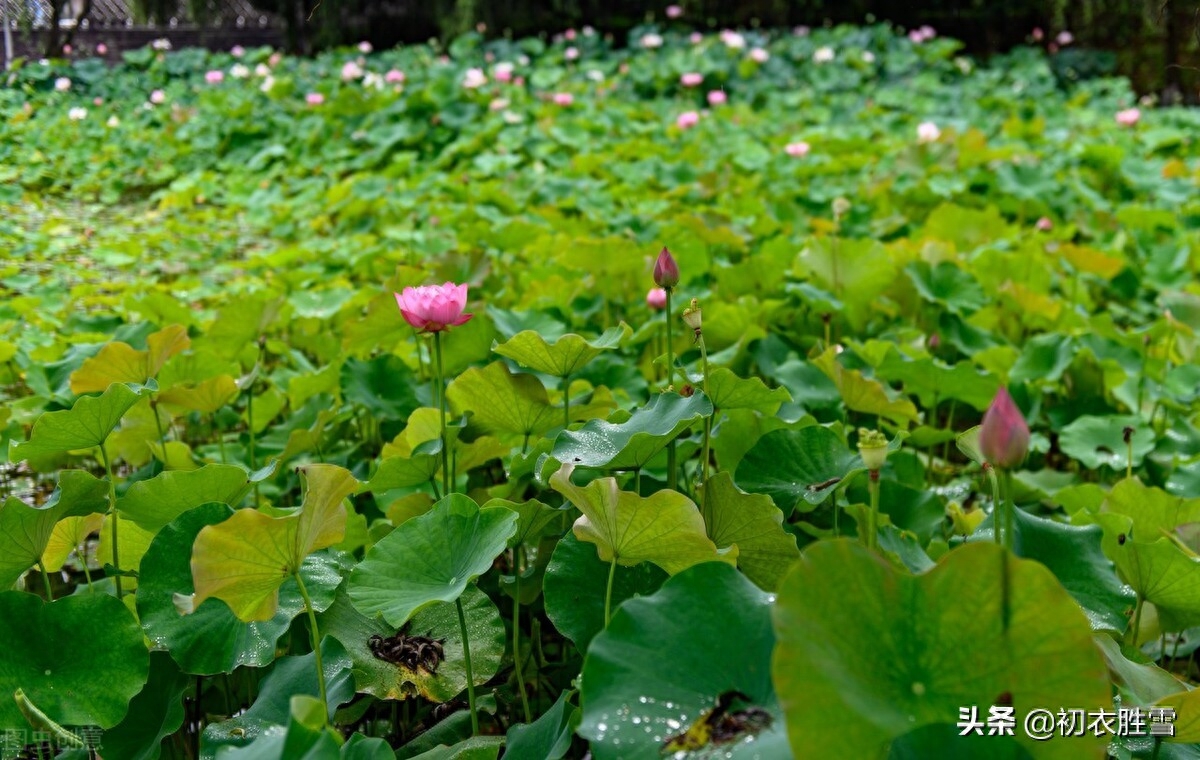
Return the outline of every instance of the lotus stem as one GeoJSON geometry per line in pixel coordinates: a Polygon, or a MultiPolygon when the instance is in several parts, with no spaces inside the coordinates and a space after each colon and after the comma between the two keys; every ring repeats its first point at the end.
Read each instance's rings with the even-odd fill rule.
{"type": "Polygon", "coordinates": [[[513,609],[513,645],[515,673],[517,678],[518,690],[526,723],[532,723],[532,716],[525,685],[519,644],[520,640],[520,607],[521,569],[520,562],[521,548],[519,545],[513,550],[515,586],[513,609]]]}
{"type": "Polygon", "coordinates": [[[436,364],[435,398],[438,406],[440,423],[442,471],[443,495],[449,495],[451,491],[449,460],[449,444],[447,436],[446,419],[446,396],[444,380],[443,357],[440,332],[434,332],[433,337],[435,349],[436,364]]]}
{"type": "Polygon", "coordinates": [[[118,542],[118,516],[116,508],[116,495],[115,482],[110,459],[103,443],[100,443],[100,449],[109,484],[109,514],[112,520],[111,527],[112,557],[112,564],[116,573],[114,577],[117,599],[122,598],[123,592],[122,577],[120,573],[120,568],[118,542]]]}
{"type": "Polygon", "coordinates": [[[604,616],[605,628],[607,628],[611,617],[611,603],[615,574],[617,563],[615,554],[610,564],[610,569],[608,577],[605,600],[604,616]]]}
{"type": "Polygon", "coordinates": [[[463,645],[467,679],[467,686],[469,707],[471,718],[472,736],[479,735],[479,722],[476,702],[475,689],[468,633],[464,612],[460,596],[456,601],[456,605],[463,645]]]}
{"type": "Polygon", "coordinates": [[[870,510],[867,533],[867,544],[869,549],[874,550],[878,547],[878,516],[880,493],[879,470],[874,469],[869,471],[868,487],[870,499],[870,510]]]}
{"type": "MultiPolygon", "coordinates": [[[[673,288],[665,286],[666,298],[666,305],[665,309],[666,325],[667,387],[671,387],[674,374],[674,366],[672,335],[672,318],[671,297],[673,288]]],[[[668,488],[677,491],[678,485],[676,453],[676,444],[673,438],[667,445],[667,478],[668,488]]]]}
{"type": "Polygon", "coordinates": [[[298,568],[294,573],[300,592],[305,604],[310,626],[310,632],[315,659],[320,700],[322,704],[324,723],[328,724],[328,703],[325,677],[320,646],[320,637],[315,613],[312,602],[298,568]]]}

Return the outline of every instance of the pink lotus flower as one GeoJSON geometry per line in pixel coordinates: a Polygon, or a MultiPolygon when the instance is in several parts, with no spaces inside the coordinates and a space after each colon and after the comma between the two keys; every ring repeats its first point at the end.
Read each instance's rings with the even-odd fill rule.
{"type": "Polygon", "coordinates": [[[104,43],[100,43],[96,45],[95,50],[96,54],[102,56],[108,54],[108,48],[104,43]]]}
{"type": "Polygon", "coordinates": [[[553,94],[553,102],[560,106],[570,106],[573,102],[573,96],[571,93],[563,92],[553,94]]]}
{"type": "Polygon", "coordinates": [[[699,32],[694,32],[689,35],[689,42],[694,45],[700,44],[703,40],[703,35],[699,32]]]}
{"type": "Polygon", "coordinates": [[[1118,111],[1115,116],[1116,122],[1122,126],[1131,127],[1137,124],[1140,119],[1140,111],[1137,107],[1118,111]]]}
{"type": "Polygon", "coordinates": [[[341,70],[341,78],[345,81],[350,81],[360,79],[364,76],[364,72],[360,65],[354,61],[349,61],[344,64],[341,70]]]}
{"type": "Polygon", "coordinates": [[[1042,41],[1044,38],[1044,34],[1043,30],[1039,27],[1035,27],[1031,33],[1031,38],[1035,41],[1042,41]]]}
{"type": "Polygon", "coordinates": [[[149,101],[154,104],[161,104],[165,102],[166,96],[164,91],[160,89],[156,89],[151,92],[149,96],[149,101]]]}
{"type": "Polygon", "coordinates": [[[392,84],[404,83],[406,77],[404,72],[396,69],[392,69],[387,72],[385,76],[385,82],[392,84]]]}
{"type": "Polygon", "coordinates": [[[577,60],[580,56],[578,49],[574,47],[567,47],[564,52],[564,59],[568,61],[572,61],[577,60]]]}
{"type": "Polygon", "coordinates": [[[72,81],[66,77],[58,77],[55,82],[55,90],[61,92],[65,92],[71,89],[72,85],[72,81]]]}
{"type": "Polygon", "coordinates": [[[796,157],[804,157],[809,153],[810,147],[808,143],[802,141],[790,143],[785,146],[785,151],[789,156],[796,157]]]}
{"type": "Polygon", "coordinates": [[[504,82],[509,82],[513,80],[513,73],[514,67],[512,63],[506,62],[502,62],[493,67],[493,75],[497,81],[504,82]]]}
{"type": "Polygon", "coordinates": [[[654,310],[660,310],[665,308],[667,300],[667,294],[665,289],[656,287],[649,290],[646,297],[646,302],[648,307],[654,310]]]}
{"type": "Polygon", "coordinates": [[[934,122],[924,122],[918,125],[917,131],[918,141],[922,143],[933,142],[937,140],[940,136],[940,130],[934,122]]]}
{"type": "Polygon", "coordinates": [[[70,55],[73,51],[73,47],[69,44],[64,44],[62,47],[62,51],[64,55],[70,55]]]}
{"type": "Polygon", "coordinates": [[[664,289],[670,289],[679,283],[680,275],[677,263],[665,245],[660,252],[653,269],[653,277],[655,284],[664,289]]]}
{"type": "Polygon", "coordinates": [[[1005,387],[1001,386],[995,398],[984,415],[979,435],[980,449],[987,461],[994,466],[1007,469],[1014,467],[1022,463],[1027,454],[1030,441],[1030,431],[1024,418],[1005,387]]]}
{"type": "Polygon", "coordinates": [[[714,107],[725,104],[727,101],[727,96],[725,92],[721,90],[714,90],[707,93],[707,100],[709,105],[714,107]]]}
{"type": "Polygon", "coordinates": [[[325,98],[323,94],[318,92],[311,92],[306,95],[305,99],[307,104],[311,106],[319,106],[325,102],[325,98]]]}
{"type": "Polygon", "coordinates": [[[1053,229],[1053,222],[1047,217],[1044,216],[1038,219],[1035,226],[1040,231],[1049,231],[1053,229]]]}
{"type": "Polygon", "coordinates": [[[93,105],[97,107],[102,106],[104,102],[103,98],[99,97],[95,97],[93,100],[93,105]]]}
{"type": "Polygon", "coordinates": [[[243,46],[239,45],[234,45],[230,50],[230,55],[236,58],[240,58],[245,55],[245,50],[243,46]]]}
{"type": "Polygon", "coordinates": [[[468,285],[447,282],[442,285],[423,286],[415,288],[407,286],[402,293],[394,293],[402,315],[407,322],[422,333],[434,333],[447,330],[451,327],[462,325],[472,318],[473,314],[462,313],[467,303],[468,285]]]}
{"type": "Polygon", "coordinates": [[[469,68],[465,74],[463,79],[462,86],[468,89],[477,89],[487,84],[487,78],[482,69],[476,68],[469,68]]]}
{"type": "Polygon", "coordinates": [[[676,122],[679,129],[687,129],[698,124],[700,117],[698,112],[694,111],[688,111],[678,115],[676,122]]]}
{"type": "Polygon", "coordinates": [[[762,64],[768,61],[770,57],[769,53],[766,49],[759,47],[751,49],[749,56],[751,59],[757,63],[762,64]]]}
{"type": "Polygon", "coordinates": [[[699,86],[703,81],[703,75],[695,72],[681,74],[680,80],[681,84],[686,87],[692,87],[699,86]]]}
{"type": "Polygon", "coordinates": [[[1064,30],[1056,36],[1056,41],[1059,46],[1063,47],[1071,45],[1074,41],[1073,34],[1069,31],[1064,30]]]}
{"type": "Polygon", "coordinates": [[[576,30],[572,28],[568,28],[564,33],[564,38],[569,41],[575,40],[577,36],[576,30]]]}
{"type": "Polygon", "coordinates": [[[224,78],[224,73],[220,70],[209,70],[205,76],[206,82],[210,84],[218,84],[222,82],[224,78]]]}
{"type": "Polygon", "coordinates": [[[373,50],[372,44],[368,41],[362,41],[357,46],[359,51],[363,54],[370,54],[373,50]]]}
{"type": "Polygon", "coordinates": [[[683,8],[679,5],[669,5],[665,10],[665,15],[671,19],[676,19],[681,17],[684,12],[683,8]]]}

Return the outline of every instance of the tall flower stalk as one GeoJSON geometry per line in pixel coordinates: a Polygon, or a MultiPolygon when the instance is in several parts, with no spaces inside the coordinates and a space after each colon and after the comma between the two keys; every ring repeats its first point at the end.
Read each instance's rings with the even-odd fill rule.
{"type": "Polygon", "coordinates": [[[449,443],[446,424],[447,409],[441,333],[470,321],[474,314],[464,313],[468,294],[468,285],[447,282],[442,285],[406,287],[403,292],[394,294],[403,318],[422,335],[429,334],[433,335],[435,368],[436,377],[433,388],[433,399],[439,413],[441,446],[443,496],[451,492],[452,481],[449,464],[449,443]]]}
{"type": "MultiPolygon", "coordinates": [[[[670,388],[674,375],[674,361],[671,326],[672,320],[671,295],[680,278],[679,267],[665,245],[660,252],[653,269],[654,283],[665,292],[667,384],[670,388]]],[[[668,461],[668,487],[674,491],[678,485],[677,475],[676,444],[672,439],[667,445],[668,461]]]]}

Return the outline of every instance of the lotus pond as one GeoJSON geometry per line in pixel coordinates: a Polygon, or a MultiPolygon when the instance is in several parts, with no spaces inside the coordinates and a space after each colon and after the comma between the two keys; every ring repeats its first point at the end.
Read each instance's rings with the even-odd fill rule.
{"type": "Polygon", "coordinates": [[[621,48],[586,28],[541,41],[460,37],[446,48],[340,49],[309,60],[253,51],[133,49],[115,66],[91,58],[19,64],[0,88],[0,367],[4,502],[0,509],[0,712],[3,758],[540,758],[1199,757],[1200,601],[1200,289],[1196,288],[1200,113],[1138,104],[1124,79],[1078,79],[1064,57],[1027,47],[982,64],[960,56],[954,40],[878,27],[707,34],[672,26],[641,29],[621,48]]]}

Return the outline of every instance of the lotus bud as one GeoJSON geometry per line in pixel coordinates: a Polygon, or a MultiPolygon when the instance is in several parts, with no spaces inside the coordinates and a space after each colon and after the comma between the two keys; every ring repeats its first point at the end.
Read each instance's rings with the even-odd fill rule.
{"type": "Polygon", "coordinates": [[[668,249],[664,246],[659,255],[654,266],[653,277],[656,285],[667,290],[673,289],[679,282],[680,276],[678,265],[668,249]]]}
{"type": "Polygon", "coordinates": [[[885,464],[888,454],[888,441],[885,435],[878,431],[860,428],[858,432],[858,440],[857,447],[864,465],[869,471],[878,472],[885,464]]]}
{"type": "Polygon", "coordinates": [[[981,452],[993,466],[1008,469],[1021,464],[1027,455],[1030,439],[1030,431],[1026,422],[1020,411],[1016,406],[1006,388],[1002,386],[983,417],[979,438],[981,452]]]}
{"type": "Polygon", "coordinates": [[[690,306],[682,312],[681,317],[685,324],[694,331],[695,337],[698,342],[702,333],[702,312],[697,298],[691,299],[690,306]]]}

